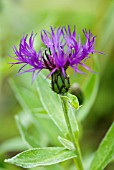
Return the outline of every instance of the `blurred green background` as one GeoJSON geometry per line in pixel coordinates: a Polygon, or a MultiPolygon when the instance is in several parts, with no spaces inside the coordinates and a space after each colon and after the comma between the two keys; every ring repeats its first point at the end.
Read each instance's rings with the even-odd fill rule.
{"type": "MultiPolygon", "coordinates": [[[[41,46],[40,33],[41,29],[49,29],[50,25],[53,26],[66,26],[69,24],[72,28],[75,24],[77,28],[77,33],[82,34],[82,28],[90,29],[93,34],[97,35],[96,44],[96,50],[102,51],[107,55],[102,55],[98,54],[97,59],[98,57],[99,67],[95,70],[100,78],[99,83],[96,85],[98,86],[96,98],[94,96],[94,103],[91,104],[91,108],[88,109],[88,112],[82,121],[79,115],[81,122],[82,135],[81,140],[82,152],[85,157],[96,150],[99,143],[105,134],[114,119],[114,0],[98,0],[94,1],[90,0],[57,0],[59,1],[51,0],[0,0],[0,144],[0,151],[0,170],[19,170],[23,169],[9,164],[3,163],[4,158],[10,157],[16,154],[15,150],[14,150],[10,140],[12,138],[18,141],[18,146],[21,146],[16,151],[22,150],[26,148],[20,138],[20,144],[18,139],[20,135],[17,128],[14,116],[19,113],[22,109],[12,90],[11,85],[9,82],[10,78],[16,79],[16,81],[22,82],[25,80],[23,76],[18,77],[14,77],[17,71],[16,67],[9,69],[10,65],[8,64],[12,59],[8,57],[8,54],[13,55],[12,45],[18,45],[19,41],[23,34],[30,33],[32,31],[37,32],[36,45],[37,50],[41,46]]],[[[87,80],[92,73],[88,73],[87,76],[81,75],[74,76],[73,72],[69,69],[69,74],[73,73],[71,76],[72,82],[78,82],[83,90],[87,80]]],[[[106,170],[114,170],[114,164],[112,163],[106,167],[106,170]]],[[[92,58],[88,63],[92,68],[94,62],[92,58]]],[[[86,93],[85,96],[86,99],[86,93]]],[[[88,101],[89,104],[89,98],[88,101]]]]}

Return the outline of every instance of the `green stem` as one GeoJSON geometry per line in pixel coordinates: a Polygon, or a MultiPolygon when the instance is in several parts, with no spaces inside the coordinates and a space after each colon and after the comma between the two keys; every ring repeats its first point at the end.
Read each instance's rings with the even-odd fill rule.
{"type": "Polygon", "coordinates": [[[75,137],[72,131],[71,125],[70,122],[68,115],[68,111],[67,106],[68,103],[66,103],[67,101],[62,97],[61,96],[62,103],[64,114],[64,115],[68,129],[71,141],[73,142],[76,149],[75,151],[76,151],[77,158],[74,158],[74,161],[78,170],[84,170],[82,162],[82,158],[80,148],[79,143],[76,139],[75,141],[75,137]]]}

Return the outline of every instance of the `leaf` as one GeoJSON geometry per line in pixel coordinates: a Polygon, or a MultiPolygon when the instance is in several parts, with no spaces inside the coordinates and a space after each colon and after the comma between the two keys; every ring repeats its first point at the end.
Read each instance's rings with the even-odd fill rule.
{"type": "Polygon", "coordinates": [[[70,141],[66,139],[59,136],[58,137],[58,138],[60,142],[66,149],[71,150],[75,150],[74,144],[70,141]]]}
{"type": "MultiPolygon", "coordinates": [[[[25,143],[29,148],[32,147],[37,147],[41,146],[39,133],[38,130],[37,132],[35,128],[32,130],[32,134],[30,134],[26,126],[26,123],[23,119],[23,123],[21,119],[21,115],[22,114],[18,115],[14,118],[16,118],[16,122],[20,133],[22,138],[25,143]],[[32,135],[34,134],[34,131],[36,131],[37,135],[37,136],[32,135]]],[[[27,117],[25,114],[26,118],[26,122],[28,118],[29,120],[30,118],[31,117],[27,118],[27,117]]]]}
{"type": "Polygon", "coordinates": [[[24,144],[21,138],[17,137],[14,138],[10,139],[9,139],[4,142],[0,145],[0,154],[7,153],[5,152],[18,151],[22,151],[28,148],[24,145],[24,144]]]}
{"type": "Polygon", "coordinates": [[[40,125],[41,130],[42,128],[42,132],[46,132],[44,133],[45,137],[47,137],[49,144],[51,144],[53,146],[58,145],[56,146],[60,145],[60,144],[57,138],[61,133],[62,136],[62,134],[54,123],[50,118],[48,115],[49,114],[40,114],[37,113],[33,114],[34,118],[34,122],[37,128],[39,128],[38,124],[39,125],[40,125]]]}
{"type": "Polygon", "coordinates": [[[16,97],[16,98],[23,109],[24,111],[27,110],[31,110],[31,109],[39,107],[42,108],[42,106],[39,100],[39,98],[35,88],[32,84],[31,86],[31,77],[29,76],[28,75],[26,79],[26,75],[23,75],[24,81],[20,82],[17,83],[17,82],[12,79],[11,78],[9,82],[12,89],[16,97]]]}
{"type": "Polygon", "coordinates": [[[38,166],[43,166],[50,165],[65,161],[66,160],[76,157],[76,155],[74,151],[70,151],[65,149],[66,148],[60,147],[50,147],[48,148],[41,148],[31,149],[23,152],[10,159],[6,159],[5,162],[6,162],[20,166],[24,168],[32,168],[38,166]]]}
{"type": "Polygon", "coordinates": [[[100,145],[95,155],[91,165],[90,170],[103,170],[113,159],[114,161],[114,122],[112,125],[105,136],[100,145]]]}
{"type": "Polygon", "coordinates": [[[37,167],[34,168],[29,169],[31,170],[63,170],[65,169],[61,166],[63,165],[57,164],[53,164],[55,165],[46,166],[40,167],[42,166],[35,168],[37,167]]]}
{"type": "Polygon", "coordinates": [[[74,132],[74,135],[76,139],[78,138],[79,134],[79,132],[78,123],[76,119],[75,112],[74,108],[78,109],[79,108],[79,104],[76,96],[75,96],[71,94],[67,94],[67,96],[61,96],[61,99],[65,101],[64,103],[65,103],[68,114],[69,119],[71,126],[72,132],[74,132]]]}
{"type": "Polygon", "coordinates": [[[50,81],[46,80],[46,78],[44,78],[43,74],[40,73],[38,77],[37,84],[37,88],[39,95],[41,101],[43,106],[44,106],[44,108],[47,112],[50,117],[60,130],[64,135],[68,134],[68,131],[64,116],[62,108],[60,101],[60,100],[57,94],[53,92],[52,91],[50,88],[50,81]]]}
{"type": "Polygon", "coordinates": [[[74,133],[75,139],[78,139],[79,135],[79,130],[78,123],[76,118],[74,108],[73,110],[72,106],[69,105],[68,114],[71,126],[71,128],[74,133]]]}
{"type": "Polygon", "coordinates": [[[67,93],[67,96],[69,101],[71,105],[74,109],[79,109],[79,103],[77,97],[69,93],[67,93]]]}
{"type": "MultiPolygon", "coordinates": [[[[88,80],[88,82],[87,80],[84,84],[83,93],[84,91],[85,100],[84,105],[76,112],[78,112],[77,117],[79,121],[85,120],[83,119],[88,115],[91,108],[94,103],[94,102],[96,98],[99,86],[99,73],[97,74],[92,74],[88,80]]],[[[93,70],[98,70],[99,66],[99,64],[97,58],[93,58],[95,59],[94,63],[94,67],[93,70]]]]}

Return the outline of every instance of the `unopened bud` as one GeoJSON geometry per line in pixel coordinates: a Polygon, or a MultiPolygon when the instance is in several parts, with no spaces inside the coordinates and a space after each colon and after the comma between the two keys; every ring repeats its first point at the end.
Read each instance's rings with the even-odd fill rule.
{"type": "Polygon", "coordinates": [[[52,77],[51,84],[52,90],[58,94],[63,94],[67,93],[70,87],[69,77],[66,75],[66,77],[64,77],[61,71],[62,70],[58,70],[54,73],[53,73],[51,77],[52,77]]]}
{"type": "Polygon", "coordinates": [[[79,105],[83,105],[82,104],[84,100],[84,96],[82,91],[78,83],[74,83],[71,87],[70,89],[70,93],[74,95],[78,98],[79,104],[79,105]]]}

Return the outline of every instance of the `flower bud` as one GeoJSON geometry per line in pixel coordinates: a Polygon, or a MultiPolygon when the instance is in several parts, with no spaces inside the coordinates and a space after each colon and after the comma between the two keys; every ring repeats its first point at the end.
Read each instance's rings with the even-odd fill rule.
{"type": "Polygon", "coordinates": [[[70,93],[74,95],[78,98],[79,104],[79,105],[83,105],[82,104],[84,100],[84,96],[82,91],[78,83],[74,83],[71,87],[70,89],[70,93]]]}
{"type": "Polygon", "coordinates": [[[70,87],[69,77],[66,75],[66,77],[64,77],[61,71],[62,70],[58,70],[52,74],[51,79],[52,77],[51,84],[52,90],[58,94],[63,94],[67,93],[70,87]]]}

